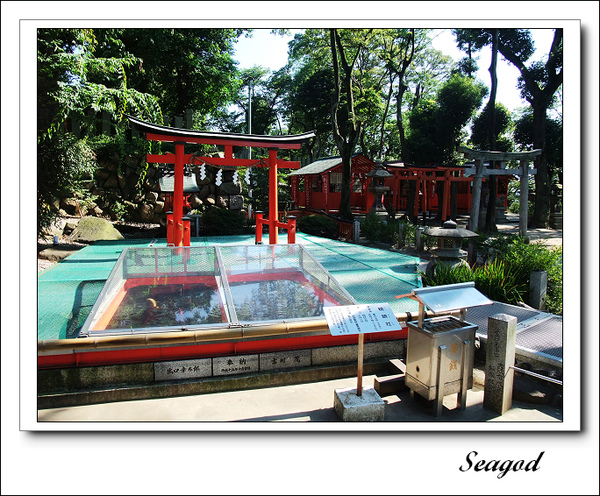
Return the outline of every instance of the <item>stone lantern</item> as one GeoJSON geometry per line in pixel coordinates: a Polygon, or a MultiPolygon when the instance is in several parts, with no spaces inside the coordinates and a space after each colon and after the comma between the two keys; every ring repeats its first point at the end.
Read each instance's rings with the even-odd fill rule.
{"type": "Polygon", "coordinates": [[[385,180],[393,175],[383,168],[381,161],[377,161],[373,170],[366,174],[366,177],[370,178],[370,183],[368,190],[374,195],[375,199],[369,211],[374,213],[383,212],[387,213],[384,205],[383,204],[383,196],[385,192],[389,190],[389,186],[385,186],[385,180]]]}
{"type": "Polygon", "coordinates": [[[469,230],[462,228],[457,228],[456,222],[449,220],[443,223],[441,228],[437,227],[427,228],[423,233],[437,238],[437,248],[432,250],[432,257],[425,271],[428,276],[433,276],[435,265],[442,264],[452,267],[466,264],[467,251],[461,249],[462,240],[478,236],[477,234],[469,230]]]}

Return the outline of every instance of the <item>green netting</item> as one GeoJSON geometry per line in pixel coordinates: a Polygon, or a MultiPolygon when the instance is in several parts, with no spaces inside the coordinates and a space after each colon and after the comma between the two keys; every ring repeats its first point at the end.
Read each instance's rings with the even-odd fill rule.
{"type": "Polygon", "coordinates": [[[99,242],[81,249],[38,275],[37,281],[38,293],[37,297],[38,311],[38,340],[75,338],[99,295],[124,247],[134,244],[148,244],[148,240],[123,240],[110,242],[99,242]]]}
{"type": "Polygon", "coordinates": [[[418,311],[418,303],[411,299],[407,298],[395,299],[397,295],[410,293],[413,288],[422,286],[418,271],[419,259],[399,253],[344,243],[333,240],[325,239],[302,234],[303,242],[318,244],[318,249],[306,246],[310,252],[359,303],[389,303],[392,309],[397,313],[418,311]]]}
{"type": "MultiPolygon", "coordinates": [[[[99,242],[84,248],[38,275],[38,340],[71,338],[77,335],[115,265],[123,249],[128,246],[150,246],[149,240],[121,240],[99,242]]],[[[325,268],[358,303],[389,303],[395,312],[418,312],[418,303],[408,298],[396,299],[396,295],[410,293],[411,289],[422,286],[418,271],[419,258],[396,253],[298,233],[296,240],[298,244],[302,244],[314,259],[325,268]]],[[[192,238],[192,246],[229,245],[254,245],[254,235],[192,238]]],[[[159,239],[154,242],[155,246],[166,246],[166,239],[159,239]]],[[[287,242],[285,234],[279,237],[281,245],[287,242]]]]}

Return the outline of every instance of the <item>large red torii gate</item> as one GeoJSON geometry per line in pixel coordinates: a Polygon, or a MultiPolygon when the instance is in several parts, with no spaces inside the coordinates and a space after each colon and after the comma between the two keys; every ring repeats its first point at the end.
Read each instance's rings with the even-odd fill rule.
{"type": "MultiPolygon", "coordinates": [[[[199,131],[158,125],[149,123],[128,115],[127,117],[136,130],[145,134],[147,140],[175,143],[175,154],[169,153],[163,155],[147,154],[148,163],[174,164],[173,223],[173,240],[167,240],[177,246],[184,246],[183,203],[183,186],[184,164],[199,165],[203,163],[218,166],[232,166],[247,167],[256,166],[269,168],[269,219],[264,219],[257,214],[257,241],[260,240],[258,231],[262,229],[262,224],[269,225],[269,244],[277,244],[278,228],[288,226],[278,221],[278,190],[277,171],[279,167],[283,168],[298,169],[301,163],[295,161],[277,160],[277,149],[297,149],[316,134],[312,131],[304,134],[271,136],[199,131]],[[184,148],[185,144],[202,144],[223,145],[225,149],[224,158],[216,157],[199,157],[192,154],[185,154],[184,148]],[[269,159],[242,159],[233,157],[232,146],[269,148],[269,159]]],[[[189,245],[186,239],[185,245],[189,245]]]]}

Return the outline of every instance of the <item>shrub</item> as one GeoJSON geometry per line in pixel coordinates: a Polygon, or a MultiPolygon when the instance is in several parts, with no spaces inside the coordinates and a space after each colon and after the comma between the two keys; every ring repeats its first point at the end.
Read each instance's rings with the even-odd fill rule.
{"type": "Polygon", "coordinates": [[[361,231],[369,241],[374,242],[393,244],[398,241],[398,237],[399,221],[391,219],[386,223],[377,215],[369,212],[361,224],[361,231]]]}
{"type": "Polygon", "coordinates": [[[245,217],[240,213],[226,209],[217,207],[210,207],[205,210],[202,217],[202,224],[207,235],[219,236],[222,235],[235,235],[244,234],[249,232],[245,217]]]}
{"type": "MultiPolygon", "coordinates": [[[[416,240],[417,226],[411,222],[407,219],[400,219],[397,226],[399,231],[401,227],[404,232],[404,245],[407,246],[416,245],[416,240]]],[[[398,246],[398,248],[402,248],[402,246],[398,246]]]]}
{"type": "Polygon", "coordinates": [[[466,264],[452,266],[444,264],[439,264],[434,267],[433,277],[421,272],[422,281],[428,286],[446,285],[474,281],[478,290],[492,300],[513,304],[517,304],[523,300],[523,296],[528,288],[518,284],[513,270],[501,260],[496,261],[479,266],[472,269],[466,264]]]}
{"type": "Polygon", "coordinates": [[[474,273],[475,287],[482,293],[492,300],[512,304],[517,304],[522,302],[527,293],[528,286],[518,282],[517,272],[514,267],[510,266],[501,260],[494,260],[494,261],[475,268],[473,272],[474,273]]]}
{"type": "Polygon", "coordinates": [[[432,277],[423,272],[420,272],[423,282],[428,286],[432,286],[461,283],[472,281],[475,279],[472,271],[468,264],[463,264],[452,267],[452,266],[444,264],[437,264],[434,268],[432,277]]]}
{"type": "Polygon", "coordinates": [[[530,244],[527,238],[515,236],[502,236],[494,238],[479,238],[478,247],[486,262],[472,269],[472,278],[468,279],[467,269],[459,267],[452,268],[442,265],[437,265],[432,278],[422,273],[423,282],[428,286],[457,283],[474,280],[477,288],[489,298],[497,301],[515,304],[528,301],[530,279],[532,271],[543,270],[548,274],[547,283],[546,305],[548,311],[558,315],[562,315],[562,247],[548,248],[540,242],[530,244]]]}
{"type": "Polygon", "coordinates": [[[308,234],[332,239],[336,239],[338,236],[338,224],[332,219],[325,216],[315,214],[300,218],[297,223],[297,229],[302,232],[308,234]]]}
{"type": "Polygon", "coordinates": [[[531,274],[534,271],[542,270],[547,272],[547,308],[551,313],[562,314],[562,246],[549,248],[540,242],[529,243],[523,238],[516,238],[497,251],[495,256],[514,268],[518,283],[528,288],[531,274]]]}
{"type": "Polygon", "coordinates": [[[71,193],[75,191],[82,191],[79,184],[86,175],[91,176],[97,167],[97,163],[95,155],[87,140],[80,140],[70,133],[59,133],[52,139],[43,140],[38,144],[37,157],[38,212],[37,221],[37,229],[38,233],[42,232],[52,224],[59,216],[59,207],[55,200],[63,193],[71,193]]]}

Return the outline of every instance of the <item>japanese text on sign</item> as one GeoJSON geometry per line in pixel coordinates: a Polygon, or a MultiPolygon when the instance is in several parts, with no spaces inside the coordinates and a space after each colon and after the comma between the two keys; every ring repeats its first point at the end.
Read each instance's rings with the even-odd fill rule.
{"type": "Polygon", "coordinates": [[[401,326],[395,317],[393,311],[388,303],[381,303],[379,304],[368,304],[345,306],[339,306],[325,307],[324,311],[331,335],[336,336],[377,332],[396,331],[401,329],[401,326]]]}

